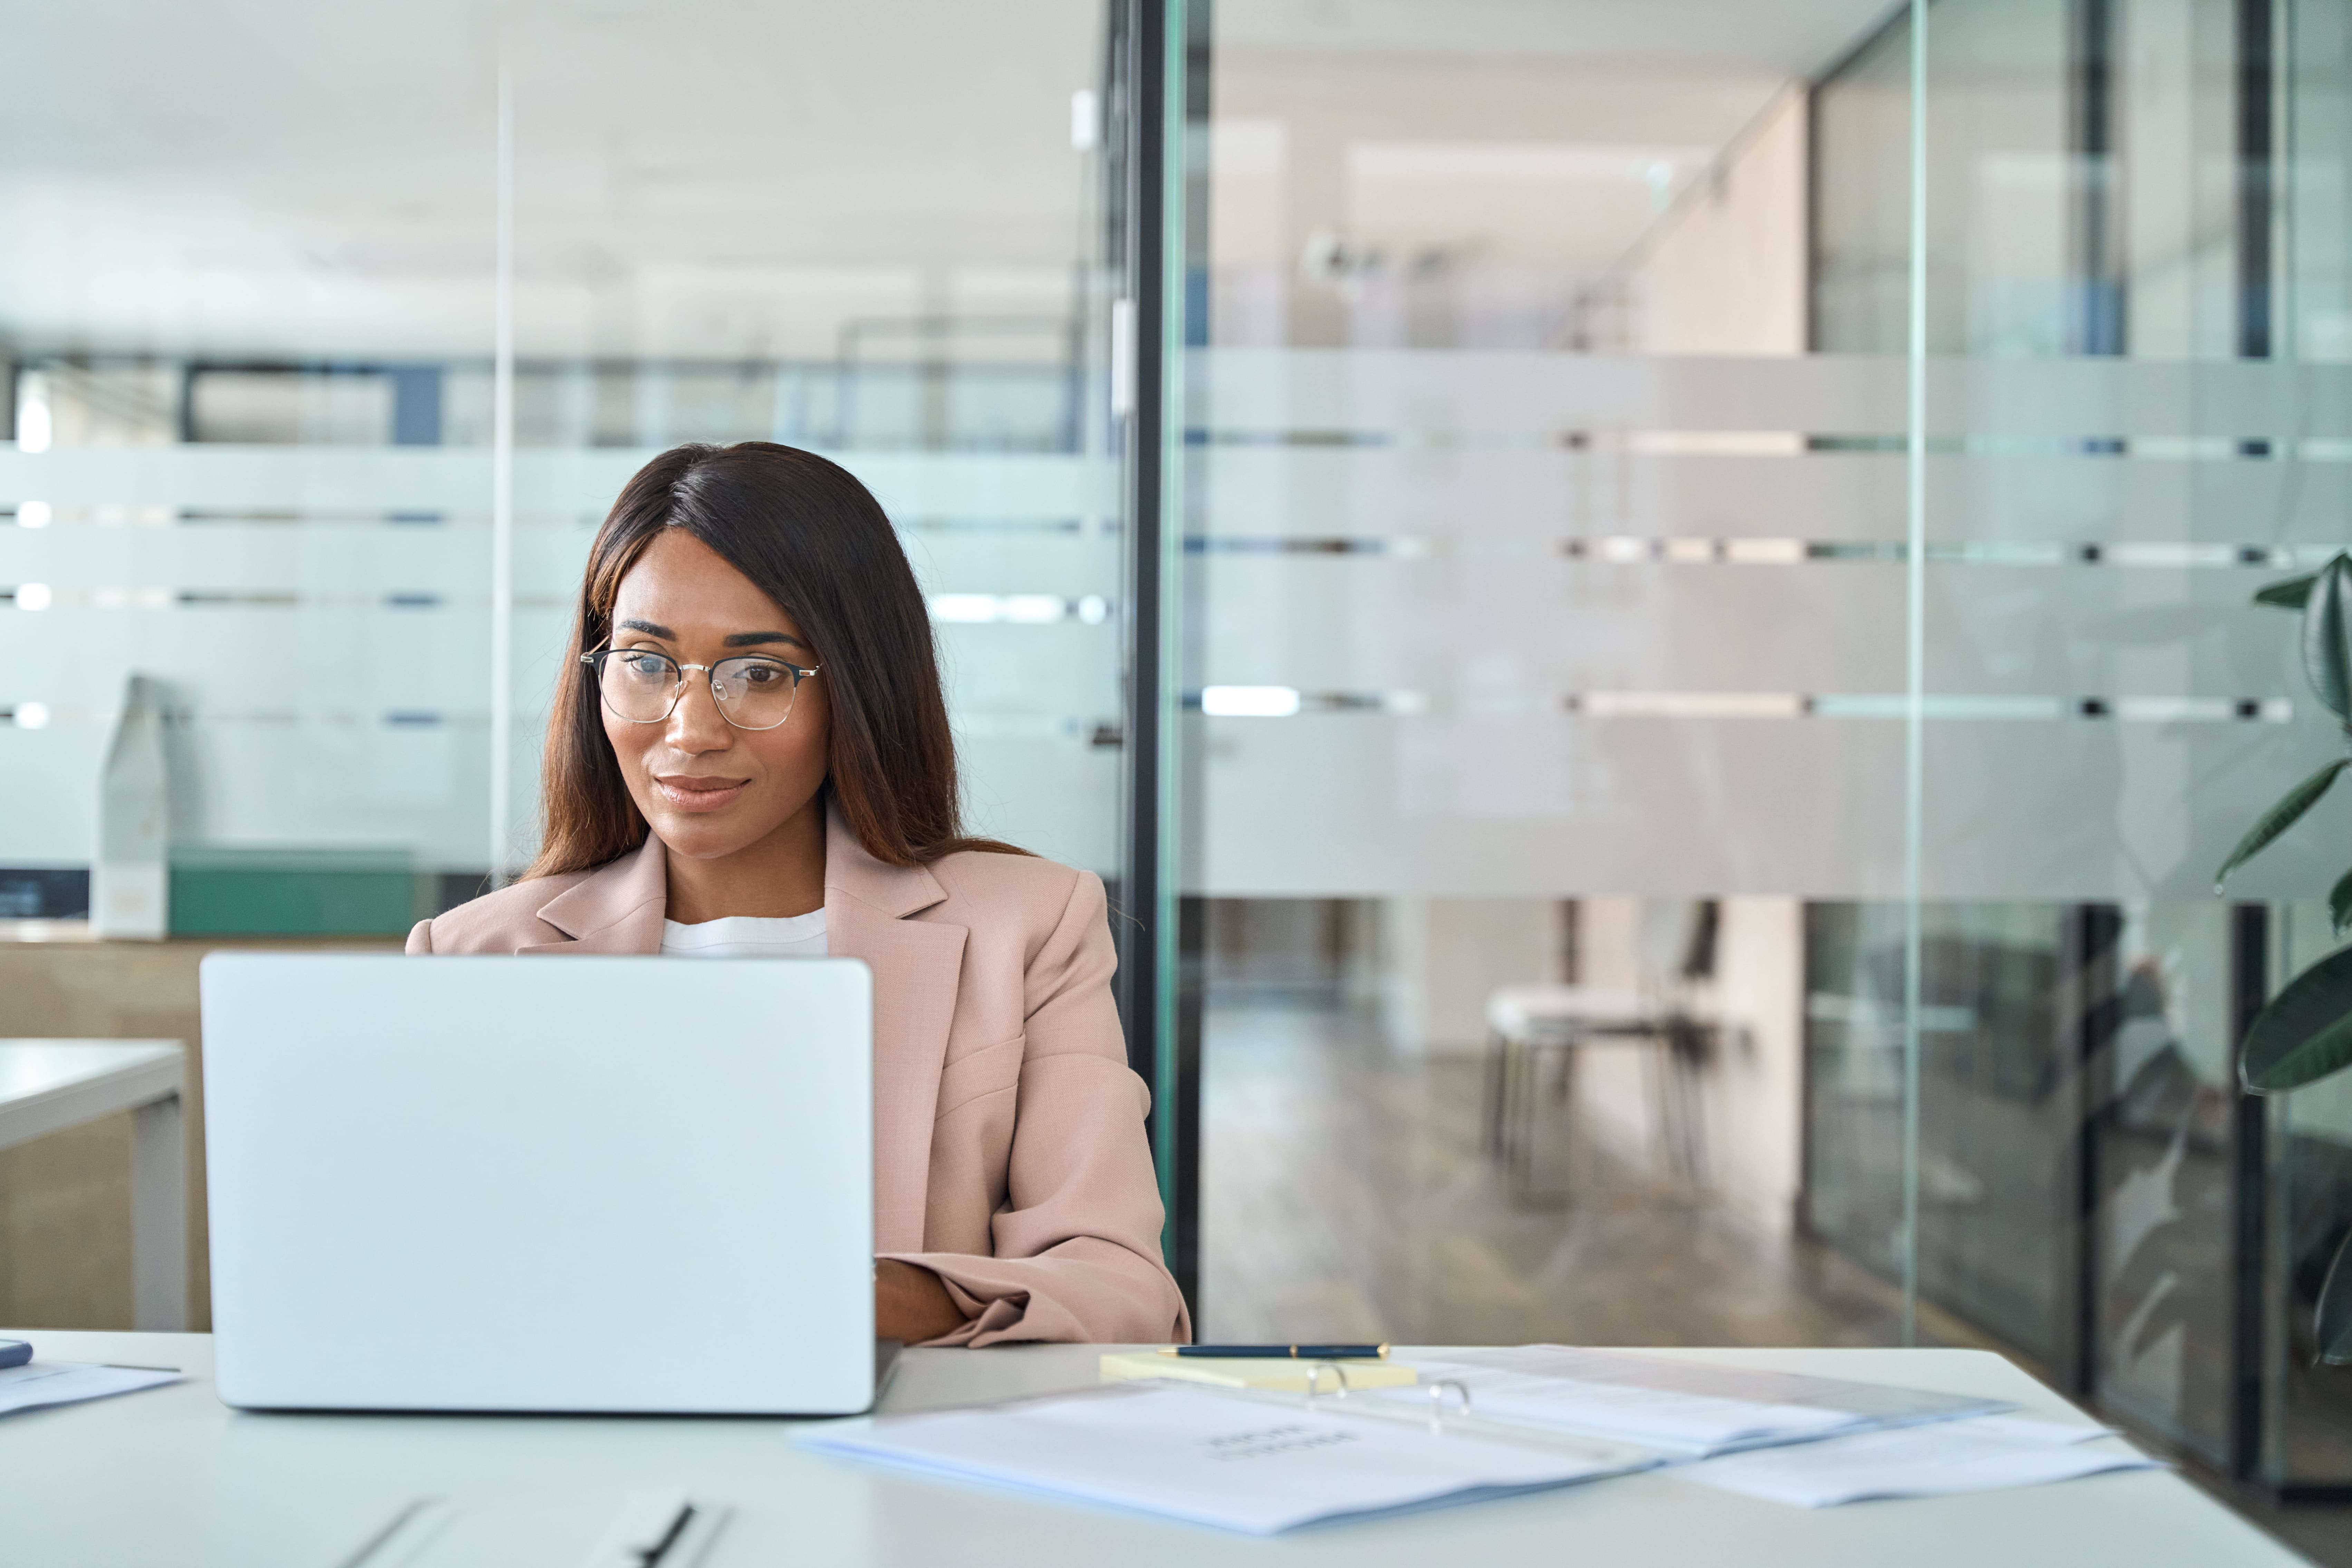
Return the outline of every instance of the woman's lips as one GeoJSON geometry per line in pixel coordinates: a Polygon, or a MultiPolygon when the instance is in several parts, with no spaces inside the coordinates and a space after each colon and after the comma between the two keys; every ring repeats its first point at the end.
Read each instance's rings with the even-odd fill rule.
{"type": "Polygon", "coordinates": [[[656,777],[654,781],[655,788],[668,804],[681,811],[695,813],[714,811],[732,802],[748,785],[748,780],[672,775],[656,777]]]}

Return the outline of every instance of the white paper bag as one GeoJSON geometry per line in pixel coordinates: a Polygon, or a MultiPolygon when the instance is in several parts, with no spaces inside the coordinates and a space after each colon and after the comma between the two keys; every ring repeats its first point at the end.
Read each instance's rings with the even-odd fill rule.
{"type": "Polygon", "coordinates": [[[90,920],[97,934],[109,939],[161,940],[168,925],[168,775],[163,731],[164,693],[158,680],[135,673],[127,681],[123,707],[103,763],[99,783],[90,890],[90,920]]]}

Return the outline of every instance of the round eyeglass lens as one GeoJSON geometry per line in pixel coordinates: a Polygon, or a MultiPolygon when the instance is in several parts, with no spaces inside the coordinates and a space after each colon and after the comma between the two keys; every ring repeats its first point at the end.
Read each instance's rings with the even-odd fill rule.
{"type": "Polygon", "coordinates": [[[610,652],[601,662],[601,689],[604,702],[615,715],[633,721],[648,722],[665,719],[674,704],[682,676],[677,665],[662,654],[643,650],[610,652]]]}
{"type": "Polygon", "coordinates": [[[759,658],[737,658],[720,661],[709,671],[713,695],[721,712],[732,723],[748,730],[772,729],[783,723],[791,714],[799,682],[792,668],[759,658]]]}

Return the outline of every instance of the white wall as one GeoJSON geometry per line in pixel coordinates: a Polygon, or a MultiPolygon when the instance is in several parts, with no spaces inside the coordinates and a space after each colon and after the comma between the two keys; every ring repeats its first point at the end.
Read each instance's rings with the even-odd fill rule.
{"type": "Polygon", "coordinates": [[[1696,179],[1666,222],[1662,223],[1627,279],[1629,348],[1652,354],[1799,355],[1806,351],[1808,270],[1807,209],[1809,96],[1801,84],[1790,84],[1758,115],[1721,162],[1696,179]]]}
{"type": "MultiPolygon", "coordinates": [[[[1682,996],[1685,1003],[1719,1025],[1699,1072],[1699,1093],[1706,1184],[1738,1211],[1769,1232],[1790,1228],[1802,1176],[1803,905],[1794,899],[1750,897],[1719,901],[1715,979],[1695,984],[1682,996]]],[[[1642,1159],[1664,1173],[1668,1153],[1658,1142],[1652,1046],[1588,1049],[1579,1063],[1575,1094],[1581,1126],[1622,1156],[1642,1159]]],[[[1653,958],[1644,959],[1643,925],[1654,913],[1641,898],[1602,897],[1580,904],[1578,966],[1581,982],[1596,990],[1664,999],[1668,991],[1653,958]]]]}

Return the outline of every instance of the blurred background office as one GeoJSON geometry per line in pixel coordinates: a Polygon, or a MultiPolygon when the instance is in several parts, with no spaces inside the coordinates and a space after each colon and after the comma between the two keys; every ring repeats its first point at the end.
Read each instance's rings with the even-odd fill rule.
{"type": "MultiPolygon", "coordinates": [[[[546,0],[392,6],[100,0],[12,13],[0,84],[0,1035],[196,1038],[194,964],[221,943],[382,943],[529,860],[541,728],[584,546],[619,482],[670,443],[772,438],[826,451],[871,484],[898,525],[939,624],[975,827],[1104,874],[1117,895],[1135,1061],[1152,1082],[1170,1255],[1209,1339],[1979,1345],[2004,1351],[2215,1478],[2301,1497],[2352,1488],[2352,1373],[2314,1363],[2313,1299],[2352,1217],[2352,1098],[2324,1088],[2265,1102],[2237,1089],[2235,1042],[2263,997],[2333,945],[2325,901],[2351,817],[2333,800],[2217,898],[2212,874],[2248,822],[2335,743],[2285,618],[2250,595],[2346,545],[2352,406],[2352,0],[1016,0],[827,6],[790,0],[546,0]]],[[[128,1131],[121,1117],[0,1151],[0,1322],[129,1324],[128,1131]]],[[[198,1114],[189,1309],[206,1321],[198,1114]]]]}

